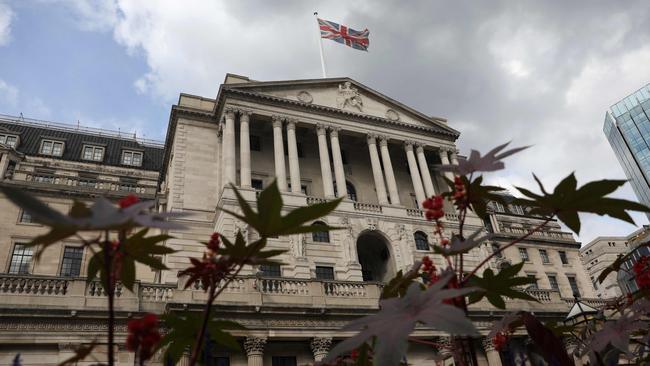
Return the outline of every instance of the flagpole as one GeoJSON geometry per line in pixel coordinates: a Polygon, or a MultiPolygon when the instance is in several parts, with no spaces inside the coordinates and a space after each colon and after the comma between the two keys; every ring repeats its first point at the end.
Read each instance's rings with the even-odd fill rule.
{"type": "Polygon", "coordinates": [[[314,16],[316,17],[317,23],[318,36],[320,49],[320,56],[322,71],[323,78],[327,78],[326,73],[325,61],[323,48],[322,39],[320,32],[320,27],[318,21],[318,13],[314,11],[314,16]]]}

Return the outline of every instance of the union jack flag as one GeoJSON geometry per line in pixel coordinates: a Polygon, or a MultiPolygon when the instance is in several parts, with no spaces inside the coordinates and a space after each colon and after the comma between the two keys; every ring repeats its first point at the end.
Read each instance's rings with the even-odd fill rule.
{"type": "Polygon", "coordinates": [[[321,38],[329,39],[346,45],[355,49],[367,51],[369,44],[369,30],[358,31],[336,23],[318,18],[318,21],[320,30],[321,38]]]}

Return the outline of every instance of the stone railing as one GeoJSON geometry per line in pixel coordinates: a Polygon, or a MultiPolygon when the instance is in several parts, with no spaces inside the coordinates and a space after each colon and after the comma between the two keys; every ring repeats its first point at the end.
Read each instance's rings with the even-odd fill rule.
{"type": "Polygon", "coordinates": [[[329,201],[325,198],[309,196],[308,197],[307,195],[306,200],[307,205],[311,205],[321,203],[325,203],[329,201]]]}
{"type": "MultiPolygon", "coordinates": [[[[615,301],[615,299],[611,299],[591,298],[579,298],[579,302],[580,301],[590,306],[594,307],[598,309],[599,308],[609,304],[614,301],[615,301]]],[[[567,305],[571,306],[575,303],[575,299],[573,298],[562,298],[562,299],[567,305]]]]}
{"type": "Polygon", "coordinates": [[[174,291],[177,287],[176,285],[158,284],[141,284],[140,287],[140,297],[143,301],[160,302],[167,302],[173,300],[174,291]]]}
{"type": "Polygon", "coordinates": [[[155,191],[155,186],[150,186],[138,184],[134,182],[126,182],[103,180],[98,179],[56,174],[41,172],[35,172],[23,170],[16,170],[16,173],[24,173],[25,181],[43,184],[50,184],[54,185],[75,187],[76,190],[87,191],[105,191],[128,193],[132,192],[139,194],[153,194],[155,191]]]}
{"type": "MultiPolygon", "coordinates": [[[[536,237],[541,237],[554,239],[569,240],[574,240],[573,235],[570,233],[551,231],[546,231],[542,230],[529,235],[536,237]]],[[[528,234],[533,228],[524,228],[516,227],[502,226],[499,228],[502,233],[507,233],[511,234],[520,235],[528,234]]]]}
{"type": "Polygon", "coordinates": [[[255,287],[262,293],[267,294],[277,294],[294,295],[309,296],[310,292],[309,281],[302,280],[275,278],[259,278],[255,287]]]}
{"type": "Polygon", "coordinates": [[[50,295],[67,295],[70,278],[60,277],[45,277],[31,276],[9,275],[0,275],[0,294],[18,294],[41,295],[45,296],[50,295]]]}
{"type": "Polygon", "coordinates": [[[354,209],[357,211],[361,211],[376,212],[381,213],[382,211],[382,206],[378,204],[367,203],[359,202],[354,202],[354,209]]]}
{"type": "Polygon", "coordinates": [[[455,221],[455,222],[459,221],[459,216],[458,214],[450,213],[445,213],[445,217],[444,215],[445,220],[450,221],[455,221]]]}
{"type": "Polygon", "coordinates": [[[541,303],[549,303],[557,301],[560,297],[558,291],[550,289],[546,289],[532,288],[532,287],[525,290],[525,292],[535,298],[541,303]]]}
{"type": "MultiPolygon", "coordinates": [[[[87,291],[87,295],[93,297],[91,296],[98,297],[104,297],[108,295],[99,281],[92,281],[88,286],[87,291]]],[[[123,287],[121,283],[117,283],[115,287],[115,297],[120,297],[123,291],[123,287]]]]}
{"type": "Polygon", "coordinates": [[[331,296],[348,297],[366,297],[367,295],[366,289],[367,283],[358,283],[336,282],[323,282],[323,287],[325,295],[331,296]]]}
{"type": "Polygon", "coordinates": [[[423,217],[424,215],[424,211],[416,208],[406,208],[406,209],[407,216],[416,217],[423,217]]]}

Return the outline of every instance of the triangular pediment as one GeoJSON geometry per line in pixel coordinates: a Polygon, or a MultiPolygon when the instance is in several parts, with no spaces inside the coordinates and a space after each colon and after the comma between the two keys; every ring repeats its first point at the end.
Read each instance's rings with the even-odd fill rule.
{"type": "Polygon", "coordinates": [[[371,116],[417,126],[430,128],[435,126],[450,134],[457,134],[457,132],[446,125],[446,119],[427,116],[368,87],[349,78],[337,78],[267,82],[251,81],[244,77],[226,79],[232,81],[223,86],[228,89],[232,89],[306,104],[327,107],[357,114],[371,116]]]}

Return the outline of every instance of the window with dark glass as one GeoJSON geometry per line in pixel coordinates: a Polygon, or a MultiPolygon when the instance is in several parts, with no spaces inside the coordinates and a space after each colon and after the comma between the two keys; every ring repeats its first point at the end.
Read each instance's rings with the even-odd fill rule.
{"type": "Polygon", "coordinates": [[[260,271],[262,276],[265,277],[281,277],[281,269],[279,264],[264,264],[260,266],[260,271]]]}
{"type": "Polygon", "coordinates": [[[550,263],[550,260],[547,251],[544,249],[539,249],[539,253],[541,258],[542,258],[542,262],[546,264],[550,263]]]}
{"type": "Polygon", "coordinates": [[[97,187],[98,174],[87,173],[85,172],[80,172],[77,185],[82,187],[95,188],[97,187]]]}
{"type": "Polygon", "coordinates": [[[527,248],[518,248],[520,256],[523,262],[524,261],[529,261],[529,256],[527,250],[527,248]]]}
{"type": "Polygon", "coordinates": [[[315,271],[316,279],[325,280],[334,280],[334,271],[333,267],[325,266],[316,266],[315,271]]]}
{"type": "Polygon", "coordinates": [[[61,276],[76,277],[80,275],[83,255],[83,247],[78,247],[67,246],[64,248],[64,252],[62,260],[61,272],[61,276]]]}
{"type": "Polygon", "coordinates": [[[549,280],[549,282],[551,289],[558,291],[559,291],[559,287],[556,276],[554,275],[547,275],[549,280]]]}
{"type": "Polygon", "coordinates": [[[418,231],[414,233],[415,244],[417,250],[426,250],[426,251],[430,250],[428,239],[427,235],[423,232],[422,231],[418,231]]]}
{"type": "Polygon", "coordinates": [[[33,223],[33,220],[32,215],[27,212],[23,210],[21,210],[19,220],[20,223],[33,223]]]}
{"type": "Polygon", "coordinates": [[[123,165],[138,166],[142,166],[143,154],[142,152],[130,151],[126,150],[122,152],[122,157],[121,161],[123,165]]]}
{"type": "Polygon", "coordinates": [[[58,156],[62,156],[63,151],[64,147],[64,143],[60,141],[48,140],[42,140],[41,145],[40,153],[46,155],[58,156]]]}
{"type": "Polygon", "coordinates": [[[571,276],[567,276],[568,281],[571,288],[574,296],[580,296],[580,293],[578,285],[575,277],[571,276]]]}
{"type": "Polygon", "coordinates": [[[55,183],[55,178],[54,174],[55,172],[54,170],[44,169],[36,169],[33,175],[33,176],[32,180],[36,182],[43,183],[47,183],[51,184],[55,183]]]}
{"type": "Polygon", "coordinates": [[[272,366],[297,366],[297,362],[296,357],[292,356],[272,356],[272,366]]]}
{"type": "Polygon", "coordinates": [[[12,147],[16,147],[18,141],[18,137],[15,135],[0,134],[0,143],[5,144],[12,147]]]}
{"type": "Polygon", "coordinates": [[[252,189],[253,188],[257,190],[263,190],[263,180],[259,179],[252,179],[251,182],[252,189]]]}
{"type": "Polygon", "coordinates": [[[301,191],[304,195],[308,195],[308,189],[307,185],[301,185],[301,191]]]}
{"type": "Polygon", "coordinates": [[[564,251],[559,251],[559,254],[561,261],[562,264],[569,264],[566,252],[564,251]]]}
{"type": "MultiPolygon", "coordinates": [[[[321,242],[328,243],[330,242],[329,233],[328,231],[317,231],[312,233],[312,238],[313,242],[321,242]]],[[[318,221],[311,224],[314,225],[326,225],[324,222],[318,221]]]]}
{"type": "Polygon", "coordinates": [[[254,135],[250,135],[250,150],[253,151],[261,151],[261,143],[260,136],[254,135]]]}
{"type": "Polygon", "coordinates": [[[29,274],[30,270],[33,253],[32,248],[22,244],[16,244],[13,251],[10,264],[9,273],[16,274],[29,274]]]}
{"type": "Polygon", "coordinates": [[[118,190],[124,192],[136,192],[137,190],[137,180],[132,178],[125,177],[121,177],[119,183],[118,190]]]}
{"type": "Polygon", "coordinates": [[[534,282],[530,284],[531,287],[536,288],[538,287],[536,275],[534,274],[529,274],[526,276],[530,279],[534,280],[534,282]]]}

